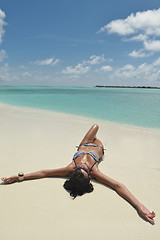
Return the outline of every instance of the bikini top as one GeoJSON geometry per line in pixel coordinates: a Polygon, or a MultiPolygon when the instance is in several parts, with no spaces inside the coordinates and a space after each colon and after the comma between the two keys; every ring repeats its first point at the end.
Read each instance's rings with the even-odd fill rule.
{"type": "MultiPolygon", "coordinates": [[[[89,175],[90,173],[93,168],[95,164],[101,162],[102,158],[99,159],[96,153],[92,152],[88,152],[88,153],[80,151],[78,151],[74,154],[73,159],[73,160],[75,164],[76,169],[82,169],[88,173],[89,175]],[[78,156],[86,155],[86,154],[92,157],[95,161],[95,162],[91,167],[89,170],[86,168],[85,168],[78,166],[77,165],[75,159],[76,161],[76,158],[80,157],[78,156]]],[[[97,147],[102,147],[102,146],[96,144],[90,143],[86,143],[88,144],[83,144],[79,146],[77,146],[78,150],[80,146],[91,146],[95,147],[99,146],[97,147]]],[[[104,149],[102,148],[103,152],[104,154],[104,149]]]]}

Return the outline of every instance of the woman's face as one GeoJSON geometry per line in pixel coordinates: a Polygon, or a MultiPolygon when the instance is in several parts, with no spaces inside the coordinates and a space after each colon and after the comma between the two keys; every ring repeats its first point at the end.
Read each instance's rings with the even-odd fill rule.
{"type": "Polygon", "coordinates": [[[87,177],[88,175],[88,174],[85,170],[81,169],[81,171],[83,174],[83,175],[87,177]]]}
{"type": "MultiPolygon", "coordinates": [[[[81,169],[81,171],[83,174],[83,175],[87,177],[88,175],[88,174],[85,170],[81,169]]],[[[87,168],[86,164],[83,164],[83,162],[80,166],[80,167],[85,168],[87,168]]]]}

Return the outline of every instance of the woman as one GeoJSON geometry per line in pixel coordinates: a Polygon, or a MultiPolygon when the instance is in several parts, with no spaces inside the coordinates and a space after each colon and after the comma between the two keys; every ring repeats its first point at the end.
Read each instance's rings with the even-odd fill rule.
{"type": "Polygon", "coordinates": [[[94,179],[101,183],[105,184],[105,185],[110,187],[117,192],[120,196],[128,201],[132,206],[136,208],[139,213],[143,218],[151,223],[155,223],[153,219],[155,217],[155,213],[153,211],[151,212],[134,197],[128,190],[124,185],[112,179],[105,175],[98,169],[98,165],[101,161],[103,157],[104,153],[104,148],[102,143],[99,139],[95,138],[99,127],[96,123],[90,129],[85,136],[78,147],[77,151],[73,157],[73,161],[67,166],[62,168],[50,170],[43,170],[28,174],[19,173],[18,176],[14,176],[7,178],[0,178],[5,183],[12,183],[19,180],[19,181],[26,180],[37,179],[41,178],[59,176],[64,177],[69,176],[70,178],[64,184],[64,188],[69,191],[71,196],[75,198],[78,195],[82,195],[88,192],[88,193],[93,191],[93,187],[89,180],[94,179]]]}

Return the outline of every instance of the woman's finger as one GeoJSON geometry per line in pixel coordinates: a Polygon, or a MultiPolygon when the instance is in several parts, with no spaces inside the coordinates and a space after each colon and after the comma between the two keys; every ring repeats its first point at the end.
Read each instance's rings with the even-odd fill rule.
{"type": "Polygon", "coordinates": [[[5,183],[9,183],[11,180],[11,178],[8,178],[4,177],[0,179],[5,183]]]}

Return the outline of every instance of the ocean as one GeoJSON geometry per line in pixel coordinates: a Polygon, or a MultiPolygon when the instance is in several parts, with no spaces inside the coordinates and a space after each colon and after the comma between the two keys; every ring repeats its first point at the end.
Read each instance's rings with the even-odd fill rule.
{"type": "Polygon", "coordinates": [[[42,109],[53,111],[84,116],[96,119],[100,119],[123,124],[145,127],[150,128],[160,128],[160,89],[153,89],[131,88],[103,88],[89,87],[91,88],[83,87],[0,87],[0,103],[11,105],[21,106],[42,109]]]}

